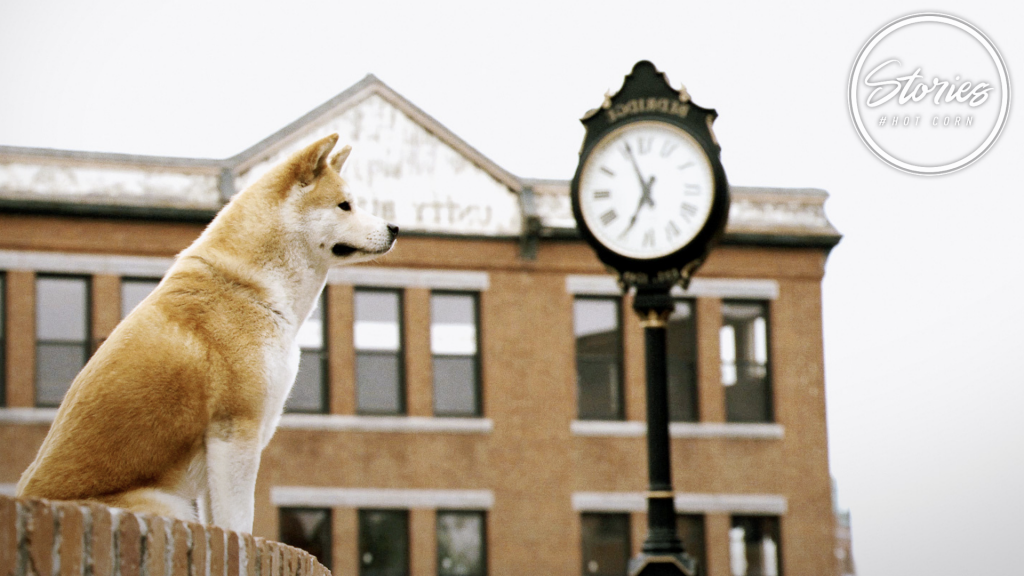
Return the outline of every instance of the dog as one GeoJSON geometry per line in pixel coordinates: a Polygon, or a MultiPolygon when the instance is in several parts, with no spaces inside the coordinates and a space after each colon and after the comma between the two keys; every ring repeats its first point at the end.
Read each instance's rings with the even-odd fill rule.
{"type": "Polygon", "coordinates": [[[240,532],[252,532],[256,479],[261,453],[273,436],[297,373],[300,353],[295,334],[312,311],[332,266],[371,260],[392,250],[399,227],[358,208],[339,172],[351,149],[347,146],[328,158],[339,138],[335,133],[300,150],[229,201],[190,247],[182,251],[155,290],[115,329],[74,380],[37,455],[17,484],[16,496],[60,500],[94,500],[116,508],[205,523],[240,532]]]}

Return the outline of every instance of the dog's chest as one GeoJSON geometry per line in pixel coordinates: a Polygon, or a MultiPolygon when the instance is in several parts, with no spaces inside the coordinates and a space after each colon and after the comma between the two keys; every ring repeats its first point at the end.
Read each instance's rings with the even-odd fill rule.
{"type": "Polygon", "coordinates": [[[300,355],[300,350],[297,341],[269,343],[267,347],[266,358],[266,366],[268,378],[261,427],[261,446],[265,447],[272,437],[281,417],[284,406],[295,380],[298,371],[300,355]]]}

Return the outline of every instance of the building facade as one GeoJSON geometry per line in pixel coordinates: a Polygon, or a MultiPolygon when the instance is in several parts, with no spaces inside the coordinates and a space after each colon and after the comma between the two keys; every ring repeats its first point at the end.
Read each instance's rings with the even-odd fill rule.
{"type": "MultiPolygon", "coordinates": [[[[301,331],[302,359],[299,376],[278,431],[263,455],[257,485],[254,534],[296,544],[316,554],[335,574],[424,575],[620,574],[645,537],[646,481],[643,333],[630,302],[575,231],[566,181],[521,179],[502,169],[372,76],[233,159],[192,160],[0,147],[0,490],[10,492],[41,443],[70,380],[123,316],[155,286],[178,252],[195,239],[223,202],[293,151],[333,131],[356,149],[344,170],[364,207],[399,225],[403,231],[393,252],[377,262],[333,270],[318,308],[301,331]]],[[[672,460],[679,524],[686,545],[708,576],[839,574],[826,437],[820,286],[828,253],[841,237],[824,216],[824,191],[735,187],[726,236],[686,291],[679,290],[669,333],[672,460]]]]}

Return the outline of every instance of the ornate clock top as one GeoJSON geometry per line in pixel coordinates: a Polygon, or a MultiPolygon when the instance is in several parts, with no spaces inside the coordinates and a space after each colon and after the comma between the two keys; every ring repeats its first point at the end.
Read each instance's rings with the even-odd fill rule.
{"type": "Polygon", "coordinates": [[[715,110],[701,107],[692,103],[687,89],[681,85],[679,90],[673,89],[664,72],[659,72],[651,62],[644,60],[635,64],[631,73],[626,76],[622,88],[614,95],[606,93],[600,107],[588,111],[581,120],[588,131],[599,131],[622,119],[647,112],[654,113],[666,113],[685,118],[690,114],[691,109],[700,114],[708,126],[718,117],[715,110]],[[705,120],[704,116],[710,116],[710,120],[705,120]]]}

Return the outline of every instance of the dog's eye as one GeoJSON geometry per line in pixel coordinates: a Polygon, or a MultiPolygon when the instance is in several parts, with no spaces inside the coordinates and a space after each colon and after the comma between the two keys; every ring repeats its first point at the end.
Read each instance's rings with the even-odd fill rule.
{"type": "Polygon", "coordinates": [[[350,203],[346,201],[339,204],[338,205],[339,208],[344,211],[350,211],[351,207],[350,203]]]}

